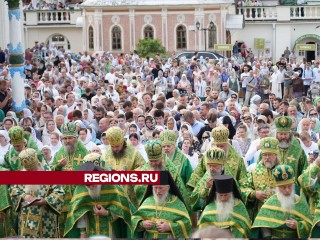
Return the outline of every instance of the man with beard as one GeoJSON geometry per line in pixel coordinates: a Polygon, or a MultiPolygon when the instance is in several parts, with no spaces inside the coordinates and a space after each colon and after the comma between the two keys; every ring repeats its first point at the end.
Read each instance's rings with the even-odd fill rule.
{"type": "Polygon", "coordinates": [[[163,152],[167,155],[168,158],[178,170],[178,173],[181,177],[185,185],[188,181],[189,180],[193,170],[189,160],[181,151],[177,146],[176,143],[176,139],[177,139],[175,131],[171,130],[165,130],[160,133],[160,140],[162,143],[163,148],[163,152]]]}
{"type": "Polygon", "coordinates": [[[134,232],[143,232],[143,238],[167,239],[174,238],[174,239],[181,238],[186,238],[190,237],[192,229],[191,222],[184,200],[177,187],[174,180],[168,171],[162,171],[160,174],[160,185],[149,185],[140,207],[132,216],[132,224],[134,232]]]}
{"type": "Polygon", "coordinates": [[[314,217],[317,206],[320,202],[320,157],[319,157],[299,176],[298,181],[304,192],[309,200],[311,214],[313,215],[314,217]]]}
{"type": "MultiPolygon", "coordinates": [[[[59,234],[58,227],[58,215],[62,212],[64,192],[61,186],[53,185],[14,185],[11,190],[11,195],[13,208],[18,215],[18,236],[29,238],[58,238],[59,234]]],[[[19,159],[23,167],[23,171],[43,171],[45,170],[38,159],[38,154],[36,150],[28,148],[19,153],[19,159]]]]}
{"type": "Polygon", "coordinates": [[[105,153],[102,157],[102,161],[104,161],[101,166],[105,168],[110,168],[118,171],[122,170],[131,171],[143,166],[145,161],[139,152],[132,145],[128,145],[124,138],[124,134],[123,130],[119,127],[110,127],[106,132],[106,137],[108,140],[111,148],[107,149],[105,153]]]}
{"type": "MultiPolygon", "coordinates": [[[[246,174],[246,170],[243,158],[239,155],[232,145],[229,142],[228,136],[229,136],[229,129],[223,126],[219,126],[211,130],[213,139],[212,145],[224,150],[226,154],[226,160],[224,163],[224,170],[234,177],[237,182],[241,179],[244,178],[246,174]]],[[[196,185],[206,172],[207,170],[206,162],[204,157],[202,157],[199,163],[193,172],[187,184],[188,187],[193,191],[196,185]]]]}
{"type": "Polygon", "coordinates": [[[251,222],[245,206],[242,201],[241,196],[236,183],[232,176],[228,175],[218,175],[214,177],[214,184],[211,190],[208,198],[206,204],[205,208],[198,223],[199,229],[209,226],[226,229],[232,233],[235,238],[247,238],[250,236],[251,222]]]}
{"type": "Polygon", "coordinates": [[[279,147],[278,149],[279,142],[276,138],[270,137],[265,137],[260,142],[260,146],[262,157],[262,159],[251,172],[247,173],[247,176],[243,179],[239,181],[240,188],[244,202],[248,209],[253,220],[256,215],[261,207],[268,198],[273,195],[276,186],[276,182],[272,176],[272,169],[279,164],[279,147]]]}
{"type": "MultiPolygon", "coordinates": [[[[74,228],[80,229],[80,234],[78,237],[84,238],[93,237],[96,235],[102,235],[106,237],[119,238],[130,238],[132,233],[131,228],[131,212],[127,196],[124,191],[122,186],[116,185],[89,185],[83,186],[79,185],[75,189],[73,197],[71,200],[64,234],[65,238],[72,230],[74,228]]],[[[92,153],[83,158],[85,163],[78,168],[78,171],[104,171],[100,166],[100,154],[92,153]]]]}
{"type": "Polygon", "coordinates": [[[319,203],[316,210],[315,209],[315,214],[313,224],[313,228],[312,226],[310,237],[313,238],[320,238],[320,203],[319,203]]]}
{"type": "MultiPolygon", "coordinates": [[[[146,152],[148,156],[149,162],[144,164],[142,167],[137,169],[143,171],[169,171],[174,181],[180,192],[185,200],[186,206],[189,210],[189,200],[188,202],[189,197],[188,192],[180,176],[177,168],[165,155],[162,150],[163,148],[162,144],[158,139],[153,141],[148,141],[145,147],[146,152]]],[[[134,185],[133,188],[134,194],[131,190],[129,195],[136,207],[140,206],[145,195],[147,190],[147,185],[134,185]]]]}
{"type": "Polygon", "coordinates": [[[295,174],[293,168],[287,165],[278,165],[272,172],[274,178],[277,186],[276,190],[277,194],[274,195],[267,200],[260,210],[252,226],[252,237],[257,238],[308,238],[310,230],[312,226],[312,218],[309,209],[309,207],[304,195],[299,196],[295,194],[295,174]]]}
{"type": "MultiPolygon", "coordinates": [[[[34,147],[34,141],[30,139],[29,140],[30,144],[28,144],[28,140],[23,128],[22,128],[18,126],[13,126],[15,127],[10,128],[8,132],[10,139],[10,141],[12,145],[7,152],[4,157],[4,162],[0,165],[0,169],[3,170],[17,171],[21,170],[23,166],[22,165],[18,157],[19,153],[27,147],[32,148],[38,151],[38,147],[34,147]]],[[[42,163],[45,170],[50,170],[50,167],[44,159],[43,155],[42,154],[38,152],[38,158],[41,163],[42,163]]],[[[28,138],[30,137],[29,135],[28,138]]]]}
{"type": "Polygon", "coordinates": [[[279,141],[279,145],[280,153],[279,158],[280,164],[285,164],[290,166],[294,169],[295,175],[296,180],[308,166],[307,156],[306,155],[298,140],[293,135],[291,131],[292,121],[291,117],[283,116],[276,118],[275,122],[276,128],[276,137],[279,141]]]}
{"type": "Polygon", "coordinates": [[[212,147],[212,148],[207,150],[204,154],[205,160],[206,160],[207,170],[203,177],[201,179],[196,185],[191,195],[191,202],[194,207],[196,204],[200,204],[200,208],[203,209],[205,202],[205,198],[206,200],[209,195],[210,190],[214,184],[214,180],[215,176],[220,175],[224,173],[223,165],[225,160],[225,154],[224,150],[221,149],[216,147],[212,147]]]}
{"type": "MultiPolygon", "coordinates": [[[[83,144],[77,138],[76,124],[70,122],[67,123],[62,125],[61,130],[63,137],[63,145],[54,156],[51,166],[53,170],[58,171],[73,171],[78,169],[78,168],[83,162],[84,157],[89,153],[83,144]]],[[[59,218],[60,227],[60,237],[63,237],[64,228],[67,215],[69,208],[70,201],[72,197],[75,186],[65,185],[64,187],[65,195],[64,202],[64,206],[61,214],[59,218]]],[[[75,231],[75,236],[79,235],[75,231]]]]}

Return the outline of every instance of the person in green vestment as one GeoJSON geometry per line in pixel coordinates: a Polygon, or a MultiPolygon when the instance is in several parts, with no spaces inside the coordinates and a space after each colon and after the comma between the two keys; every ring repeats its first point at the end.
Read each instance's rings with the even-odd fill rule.
{"type": "Polygon", "coordinates": [[[295,174],[293,168],[288,165],[279,165],[273,169],[272,173],[277,185],[276,189],[276,193],[265,202],[254,221],[252,228],[252,238],[308,238],[312,224],[312,219],[309,207],[305,197],[303,194],[299,196],[295,194],[295,174]]]}
{"type": "Polygon", "coordinates": [[[109,142],[110,146],[102,157],[101,160],[101,167],[105,168],[105,169],[109,168],[113,170],[118,170],[116,171],[122,170],[131,171],[143,166],[145,161],[140,153],[131,145],[127,144],[124,138],[124,134],[123,130],[119,127],[114,127],[109,128],[106,132],[106,136],[109,142]]]}
{"type": "MultiPolygon", "coordinates": [[[[62,186],[54,185],[16,185],[11,188],[11,194],[13,210],[18,214],[18,235],[22,237],[31,238],[59,238],[58,223],[58,215],[62,212],[64,192],[62,186]]],[[[45,171],[37,156],[37,151],[28,147],[19,154],[19,159],[23,165],[24,171],[45,171]]]]}
{"type": "MultiPolygon", "coordinates": [[[[224,163],[224,170],[234,177],[236,181],[238,181],[243,178],[244,178],[247,172],[245,166],[243,158],[240,156],[229,142],[228,138],[229,134],[229,129],[221,125],[211,130],[213,139],[212,145],[224,150],[226,154],[226,160],[224,163]]],[[[196,185],[206,172],[207,170],[206,162],[204,157],[202,157],[199,163],[196,168],[193,172],[186,186],[193,191],[196,185]]]]}
{"type": "MultiPolygon", "coordinates": [[[[317,206],[320,202],[320,157],[319,157],[299,176],[298,181],[301,187],[308,198],[310,207],[310,210],[313,217],[317,206]]],[[[318,147],[320,142],[319,140],[318,145],[318,147]]]]}
{"type": "Polygon", "coordinates": [[[210,190],[214,183],[214,177],[217,175],[222,175],[224,172],[223,165],[225,160],[225,154],[224,150],[216,147],[212,147],[212,148],[207,150],[204,154],[204,158],[206,159],[207,169],[208,169],[206,173],[205,174],[196,185],[196,186],[191,195],[191,204],[193,207],[194,211],[198,210],[197,207],[200,207],[200,209],[203,209],[205,205],[205,201],[208,197],[210,192],[210,190]]]}
{"type": "Polygon", "coordinates": [[[28,136],[25,133],[22,127],[18,126],[13,126],[15,127],[10,128],[8,132],[10,140],[12,147],[10,147],[8,151],[5,155],[4,158],[4,162],[0,165],[0,169],[2,170],[17,171],[21,170],[23,166],[22,165],[18,158],[19,153],[23,150],[28,147],[29,148],[35,149],[38,153],[38,157],[39,160],[42,164],[45,170],[50,170],[50,166],[48,164],[44,159],[43,155],[39,152],[38,151],[38,149],[31,139],[27,140],[28,136]]]}
{"type": "Polygon", "coordinates": [[[203,211],[200,219],[198,223],[199,230],[208,226],[212,226],[229,230],[235,238],[247,238],[250,236],[251,222],[250,218],[245,206],[242,201],[241,195],[238,189],[235,181],[232,176],[228,175],[218,175],[214,177],[214,183],[210,191],[210,193],[207,199],[206,206],[203,211]]]}
{"type": "MultiPolygon", "coordinates": [[[[67,123],[62,125],[61,130],[63,137],[63,145],[54,156],[51,166],[52,170],[57,171],[73,171],[78,169],[78,168],[83,162],[84,157],[89,153],[85,147],[77,138],[77,131],[76,124],[70,122],[67,123]]],[[[66,219],[70,204],[70,201],[72,197],[75,186],[65,185],[63,187],[65,192],[64,201],[64,205],[62,211],[59,218],[59,222],[60,236],[61,238],[63,236],[66,219]]],[[[74,228],[75,232],[70,232],[70,236],[76,237],[80,236],[80,232],[78,232],[74,228]]]]}
{"type": "Polygon", "coordinates": [[[11,204],[12,205],[8,190],[8,187],[5,185],[0,185],[0,238],[4,238],[8,236],[12,236],[16,234],[15,233],[12,227],[11,204]]]}
{"type": "Polygon", "coordinates": [[[239,181],[240,190],[246,206],[250,213],[252,220],[256,216],[265,201],[275,193],[276,182],[272,174],[272,170],[279,164],[279,147],[278,149],[279,142],[276,138],[272,137],[266,137],[261,140],[259,145],[261,150],[262,159],[251,172],[247,173],[246,177],[239,181]]]}
{"type": "MultiPolygon", "coordinates": [[[[276,133],[276,137],[279,141],[279,147],[280,151],[279,158],[280,164],[290,165],[294,169],[295,175],[295,179],[299,179],[298,178],[308,166],[307,156],[306,155],[298,140],[293,135],[291,130],[292,124],[292,119],[286,116],[282,116],[275,119],[276,133]]],[[[260,154],[260,160],[262,157],[260,154]]]]}
{"type": "MultiPolygon", "coordinates": [[[[145,147],[146,152],[148,156],[149,162],[144,164],[142,167],[137,169],[143,171],[162,171],[166,170],[169,171],[174,180],[177,187],[185,200],[186,205],[188,210],[190,210],[189,198],[189,194],[180,176],[177,168],[167,157],[163,152],[163,148],[162,143],[158,140],[154,140],[152,141],[148,141],[145,147]]],[[[147,185],[133,185],[132,187],[135,194],[129,194],[130,197],[133,197],[132,201],[136,207],[140,206],[145,195],[147,190],[147,185]]]]}
{"type": "MultiPolygon", "coordinates": [[[[75,188],[73,197],[70,203],[70,207],[67,218],[64,236],[67,236],[70,231],[75,227],[79,229],[81,234],[80,237],[84,238],[97,236],[101,236],[117,238],[129,238],[132,236],[131,221],[131,212],[127,196],[123,189],[123,187],[118,185],[92,185],[84,186],[80,185],[75,188]]],[[[86,156],[87,162],[80,166],[78,170],[81,171],[105,171],[100,166],[100,158],[99,154],[93,153],[86,156]]]]}
{"type": "Polygon", "coordinates": [[[310,237],[313,238],[320,238],[320,203],[318,203],[317,208],[315,210],[313,224],[313,226],[311,230],[310,237]]]}
{"type": "Polygon", "coordinates": [[[169,171],[160,171],[160,185],[149,185],[142,204],[133,215],[132,220],[133,231],[142,232],[144,233],[144,238],[166,239],[171,238],[186,238],[190,237],[192,229],[191,222],[188,212],[185,205],[184,200],[169,171]]]}
{"type": "Polygon", "coordinates": [[[176,143],[177,138],[176,135],[175,131],[171,130],[165,130],[160,133],[160,140],[162,143],[164,152],[167,156],[170,161],[177,167],[179,175],[180,175],[185,185],[188,182],[193,171],[192,167],[189,160],[181,151],[177,146],[176,143]]]}

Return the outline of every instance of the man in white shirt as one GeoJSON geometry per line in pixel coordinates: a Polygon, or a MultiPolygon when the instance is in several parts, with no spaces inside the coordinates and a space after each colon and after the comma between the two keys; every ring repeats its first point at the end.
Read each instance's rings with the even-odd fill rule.
{"type": "Polygon", "coordinates": [[[315,66],[313,70],[314,76],[314,82],[320,83],[320,72],[319,61],[316,61],[315,64],[315,66]]]}
{"type": "Polygon", "coordinates": [[[120,98],[118,92],[114,90],[114,89],[113,85],[109,85],[108,88],[108,93],[107,91],[106,96],[108,96],[114,103],[118,103],[120,102],[120,98]]]}
{"type": "Polygon", "coordinates": [[[114,84],[116,79],[116,77],[114,73],[115,71],[114,67],[111,67],[110,70],[110,72],[105,75],[105,80],[108,80],[109,84],[114,84]]]}

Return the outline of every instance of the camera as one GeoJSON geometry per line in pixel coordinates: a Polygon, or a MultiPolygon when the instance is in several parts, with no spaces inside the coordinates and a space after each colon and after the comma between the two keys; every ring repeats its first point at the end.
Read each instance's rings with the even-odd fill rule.
{"type": "Polygon", "coordinates": [[[312,153],[315,159],[318,158],[319,154],[319,151],[315,150],[317,151],[313,151],[312,153]]]}
{"type": "Polygon", "coordinates": [[[107,84],[110,82],[108,80],[104,80],[104,83],[107,84]]]}

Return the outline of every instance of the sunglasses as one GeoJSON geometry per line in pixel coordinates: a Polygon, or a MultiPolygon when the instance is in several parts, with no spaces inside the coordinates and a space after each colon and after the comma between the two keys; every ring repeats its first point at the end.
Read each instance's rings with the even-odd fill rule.
{"type": "Polygon", "coordinates": [[[202,139],[209,139],[211,137],[207,136],[203,136],[205,137],[202,137],[202,139]]]}
{"type": "Polygon", "coordinates": [[[318,114],[317,113],[313,113],[311,114],[310,112],[310,116],[317,116],[318,114]]]}

